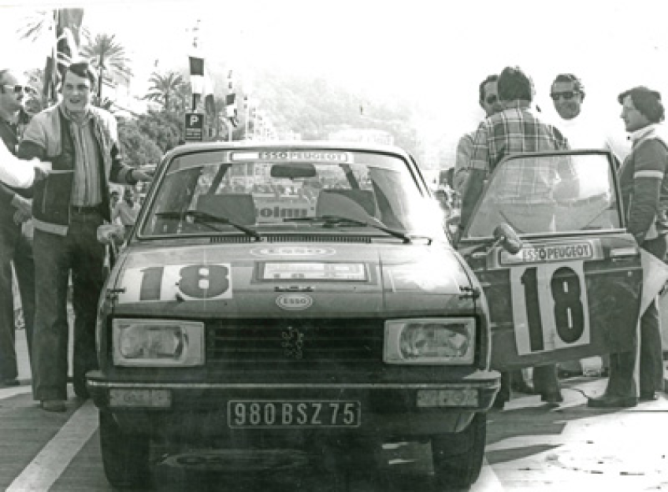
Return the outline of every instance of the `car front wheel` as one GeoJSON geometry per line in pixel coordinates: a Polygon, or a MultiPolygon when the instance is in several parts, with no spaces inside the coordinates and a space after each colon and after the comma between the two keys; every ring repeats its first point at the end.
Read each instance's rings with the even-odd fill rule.
{"type": "Polygon", "coordinates": [[[431,439],[433,464],[437,482],[442,485],[451,488],[463,488],[470,487],[479,477],[483,462],[486,437],[486,414],[478,412],[464,431],[457,433],[433,436],[431,439]]]}
{"type": "Polygon", "coordinates": [[[150,477],[149,462],[150,438],[145,436],[130,435],[122,431],[111,413],[106,411],[99,411],[101,453],[106,477],[110,484],[116,488],[133,488],[148,485],[150,477]]]}

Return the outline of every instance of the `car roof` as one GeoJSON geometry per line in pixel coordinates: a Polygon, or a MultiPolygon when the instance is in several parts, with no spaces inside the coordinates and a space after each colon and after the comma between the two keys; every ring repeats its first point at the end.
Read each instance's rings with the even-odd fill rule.
{"type": "Polygon", "coordinates": [[[163,159],[172,158],[187,153],[201,151],[215,151],[257,149],[299,149],[336,150],[343,151],[368,151],[388,154],[393,154],[410,160],[410,155],[404,150],[398,146],[366,142],[357,142],[322,140],[300,141],[284,140],[286,141],[259,141],[247,140],[243,141],[221,142],[222,141],[213,142],[191,142],[184,144],[178,146],[166,153],[163,159]]]}

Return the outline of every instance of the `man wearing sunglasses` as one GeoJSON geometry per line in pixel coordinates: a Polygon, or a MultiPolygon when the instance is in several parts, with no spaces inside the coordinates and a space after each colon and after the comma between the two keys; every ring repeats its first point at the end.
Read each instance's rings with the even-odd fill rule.
{"type": "Polygon", "coordinates": [[[595,121],[589,113],[583,110],[583,102],[585,98],[585,88],[580,78],[573,74],[559,74],[552,83],[550,96],[553,101],[554,107],[559,116],[555,124],[568,140],[571,149],[598,149],[613,150],[600,121],[595,121]]]}
{"type": "MultiPolygon", "coordinates": [[[[460,139],[457,148],[455,165],[453,175],[453,186],[455,191],[459,192],[466,175],[465,169],[467,169],[471,156],[473,145],[473,140],[476,132],[475,130],[463,135],[460,139]]],[[[503,109],[498,98],[497,83],[498,75],[490,75],[479,84],[479,104],[484,111],[486,118],[503,109]]]]}
{"type": "MultiPolygon", "coordinates": [[[[18,370],[15,347],[15,305],[12,287],[13,283],[13,269],[18,285],[30,357],[34,314],[34,267],[31,241],[24,223],[31,218],[31,191],[15,188],[0,183],[0,386],[18,386],[18,370]]],[[[16,154],[20,136],[19,128],[25,121],[26,115],[24,111],[25,87],[17,73],[7,69],[0,71],[0,137],[10,153],[16,154]]]]}
{"type": "MultiPolygon", "coordinates": [[[[563,73],[557,75],[551,86],[550,96],[553,101],[554,107],[559,117],[554,123],[562,132],[568,140],[571,149],[593,149],[614,150],[605,133],[603,123],[593,119],[591,113],[583,110],[583,102],[586,95],[584,86],[580,78],[573,74],[563,73]]],[[[594,360],[581,362],[576,360],[559,363],[558,372],[561,377],[579,376],[583,374],[583,364],[598,365],[594,360]]],[[[607,358],[603,357],[603,366],[607,366],[607,358]]]]}

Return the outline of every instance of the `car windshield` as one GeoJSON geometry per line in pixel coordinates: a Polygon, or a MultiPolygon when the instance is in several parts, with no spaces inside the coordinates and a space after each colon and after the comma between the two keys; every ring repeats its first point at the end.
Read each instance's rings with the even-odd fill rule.
{"type": "Polygon", "coordinates": [[[621,224],[611,162],[607,153],[590,153],[572,154],[564,153],[555,155],[538,155],[514,156],[499,164],[491,176],[486,190],[463,238],[478,238],[491,237],[496,226],[502,223],[509,224],[519,235],[567,233],[581,231],[619,229],[621,224]]]}
{"type": "Polygon", "coordinates": [[[244,234],[258,239],[269,233],[349,233],[404,238],[408,242],[412,237],[444,238],[440,210],[418,185],[417,178],[410,170],[409,163],[400,157],[369,152],[353,152],[326,150],[244,150],[201,151],[180,155],[163,164],[164,170],[154,187],[155,191],[140,228],[142,237],[244,234]]]}

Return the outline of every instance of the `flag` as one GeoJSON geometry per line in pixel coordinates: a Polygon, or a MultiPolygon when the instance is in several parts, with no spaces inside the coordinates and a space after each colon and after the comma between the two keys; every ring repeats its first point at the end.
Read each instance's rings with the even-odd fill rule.
{"type": "Polygon", "coordinates": [[[44,71],[43,95],[51,102],[56,102],[58,99],[57,93],[66,69],[72,60],[78,56],[78,48],[80,41],[80,29],[82,24],[84,9],[55,9],[53,15],[54,15],[55,37],[51,55],[47,57],[47,61],[44,71]]]}
{"type": "Polygon", "coordinates": [[[204,90],[204,58],[199,56],[189,56],[190,74],[191,92],[193,95],[198,94],[202,94],[204,90]]]}
{"type": "Polygon", "coordinates": [[[205,67],[204,85],[203,88],[204,100],[205,112],[209,115],[215,115],[216,111],[213,87],[213,81],[205,67]]]}

